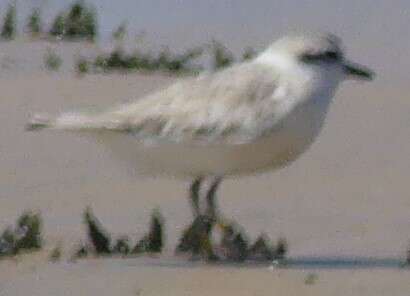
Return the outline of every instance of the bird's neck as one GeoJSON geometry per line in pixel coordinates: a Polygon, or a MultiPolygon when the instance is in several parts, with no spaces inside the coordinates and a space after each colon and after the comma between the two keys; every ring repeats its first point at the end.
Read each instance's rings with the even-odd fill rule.
{"type": "Polygon", "coordinates": [[[273,52],[268,50],[255,59],[255,63],[259,63],[271,68],[273,73],[278,76],[281,84],[287,86],[292,92],[287,94],[294,97],[298,97],[302,95],[302,92],[306,94],[308,92],[315,91],[310,88],[316,84],[311,82],[315,80],[314,73],[307,68],[303,67],[293,58],[286,54],[273,52]]]}

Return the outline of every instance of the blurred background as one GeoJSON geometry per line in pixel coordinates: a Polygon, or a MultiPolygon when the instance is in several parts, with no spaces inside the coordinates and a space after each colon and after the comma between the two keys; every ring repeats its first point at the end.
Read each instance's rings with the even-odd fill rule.
{"type": "MultiPolygon", "coordinates": [[[[263,48],[276,38],[292,30],[317,30],[333,32],[343,39],[353,57],[359,57],[364,62],[374,66],[379,74],[379,78],[386,79],[391,83],[397,81],[407,83],[406,75],[410,66],[410,60],[406,57],[410,49],[410,32],[408,28],[408,20],[410,12],[410,2],[403,0],[389,2],[381,0],[345,1],[341,2],[321,0],[315,1],[302,0],[276,1],[264,0],[248,1],[244,0],[202,1],[176,0],[128,1],[91,0],[87,2],[94,6],[98,14],[98,30],[101,42],[108,41],[113,30],[126,21],[130,39],[144,36],[144,41],[155,46],[168,46],[174,50],[197,46],[214,38],[223,41],[227,47],[237,53],[249,45],[258,49],[263,48]]],[[[21,31],[32,8],[40,8],[45,24],[50,24],[58,12],[70,5],[70,1],[56,0],[16,1],[19,28],[21,31]]],[[[1,15],[5,14],[7,6],[12,1],[0,0],[1,15]]]]}

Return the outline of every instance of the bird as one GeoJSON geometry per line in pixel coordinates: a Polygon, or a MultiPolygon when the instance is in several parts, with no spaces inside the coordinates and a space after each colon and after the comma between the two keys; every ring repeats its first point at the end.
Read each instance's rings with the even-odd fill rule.
{"type": "Polygon", "coordinates": [[[323,126],[336,91],[343,81],[348,79],[373,80],[374,72],[366,67],[348,60],[345,55],[341,39],[332,33],[289,34],[278,39],[254,58],[214,72],[205,72],[196,76],[182,78],[173,84],[127,103],[111,107],[99,112],[66,112],[55,116],[45,115],[34,115],[26,125],[28,131],[50,130],[70,132],[95,139],[139,174],[153,176],[163,175],[190,180],[191,208],[196,216],[204,213],[209,217],[216,217],[215,194],[224,177],[236,177],[277,170],[290,164],[306,151],[318,136],[323,126]],[[206,211],[200,211],[201,199],[206,203],[206,211]],[[203,186],[208,180],[209,184],[204,193],[203,186]]]}

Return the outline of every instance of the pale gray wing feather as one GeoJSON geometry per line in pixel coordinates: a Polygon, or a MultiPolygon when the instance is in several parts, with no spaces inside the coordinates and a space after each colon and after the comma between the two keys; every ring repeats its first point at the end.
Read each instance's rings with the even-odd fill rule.
{"type": "Polygon", "coordinates": [[[274,121],[275,102],[271,98],[277,87],[278,78],[269,66],[253,63],[243,63],[215,73],[204,74],[193,78],[184,79],[163,90],[150,95],[130,104],[126,104],[91,118],[87,122],[87,116],[76,120],[85,121],[83,128],[88,129],[107,130],[129,133],[142,140],[155,141],[190,142],[194,143],[211,142],[245,142],[261,135],[274,121]]]}

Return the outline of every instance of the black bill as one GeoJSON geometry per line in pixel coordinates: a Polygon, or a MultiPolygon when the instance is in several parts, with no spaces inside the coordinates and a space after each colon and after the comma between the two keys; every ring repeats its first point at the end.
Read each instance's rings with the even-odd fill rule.
{"type": "Polygon", "coordinates": [[[344,64],[345,73],[353,79],[370,80],[368,81],[373,80],[373,79],[375,75],[373,71],[366,67],[362,66],[358,64],[348,62],[344,64]]]}

